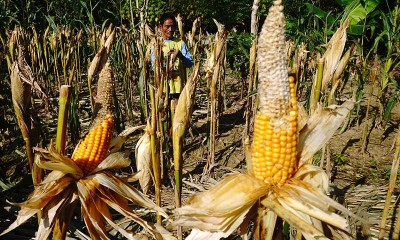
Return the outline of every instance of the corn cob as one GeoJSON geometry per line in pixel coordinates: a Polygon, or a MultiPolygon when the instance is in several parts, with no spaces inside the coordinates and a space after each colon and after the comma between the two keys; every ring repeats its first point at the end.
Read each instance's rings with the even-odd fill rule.
{"type": "Polygon", "coordinates": [[[262,180],[268,184],[277,185],[283,185],[287,179],[292,177],[298,165],[297,152],[298,133],[297,126],[297,120],[298,112],[294,78],[288,78],[288,71],[286,63],[285,41],[284,34],[284,16],[282,10],[281,1],[275,1],[269,12],[266,22],[263,26],[262,33],[258,43],[259,47],[258,59],[259,69],[259,81],[258,92],[260,103],[260,108],[255,117],[254,134],[252,149],[252,168],[255,177],[262,180]]]}
{"type": "Polygon", "coordinates": [[[102,161],[107,156],[109,149],[109,145],[112,137],[113,127],[113,116],[109,116],[100,123],[96,127],[92,128],[84,140],[80,142],[77,148],[72,157],[72,159],[82,170],[85,174],[87,174],[94,170],[102,161]]]}

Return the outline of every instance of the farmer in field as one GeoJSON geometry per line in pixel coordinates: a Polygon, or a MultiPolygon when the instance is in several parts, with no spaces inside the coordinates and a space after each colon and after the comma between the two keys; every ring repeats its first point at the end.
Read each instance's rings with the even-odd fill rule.
{"type": "MultiPolygon", "coordinates": [[[[168,85],[171,102],[171,107],[172,113],[175,106],[177,100],[182,90],[187,77],[186,68],[193,66],[193,59],[191,53],[190,53],[186,44],[183,40],[174,37],[174,34],[177,24],[176,20],[174,15],[170,13],[166,13],[161,16],[158,24],[158,28],[161,33],[163,42],[162,51],[164,61],[162,63],[165,68],[166,66],[166,60],[175,60],[174,62],[170,62],[169,80],[168,85]]],[[[155,57],[154,52],[151,56],[151,60],[154,67],[155,57]]]]}
{"type": "MultiPolygon", "coordinates": [[[[185,42],[181,39],[174,37],[175,30],[177,26],[177,23],[174,15],[170,13],[164,13],[160,18],[158,24],[158,30],[161,35],[162,44],[161,46],[161,61],[162,67],[168,75],[168,84],[163,85],[169,90],[164,92],[168,94],[170,100],[169,105],[170,114],[166,119],[165,125],[163,125],[164,131],[170,133],[166,135],[165,143],[166,155],[168,159],[172,160],[172,139],[170,134],[172,134],[172,121],[174,117],[175,109],[177,103],[180,95],[186,82],[187,78],[186,68],[193,66],[193,59],[185,42]]],[[[151,61],[153,69],[156,61],[156,56],[153,45],[151,52],[151,61]]],[[[164,176],[169,175],[168,167],[163,168],[164,176]]],[[[170,163],[167,161],[165,166],[172,167],[172,162],[170,163]]]]}

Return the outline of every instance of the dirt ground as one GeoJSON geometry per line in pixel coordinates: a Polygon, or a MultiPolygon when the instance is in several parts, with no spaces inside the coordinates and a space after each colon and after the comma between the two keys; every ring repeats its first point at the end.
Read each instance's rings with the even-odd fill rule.
{"type": "MultiPolygon", "coordinates": [[[[315,162],[325,168],[331,177],[331,191],[332,197],[346,205],[354,212],[371,223],[371,227],[357,227],[354,222],[354,229],[358,232],[357,239],[368,239],[368,235],[376,235],[375,225],[379,224],[384,202],[394,154],[394,143],[400,118],[399,109],[395,109],[392,119],[385,127],[375,125],[373,118],[367,119],[356,119],[352,117],[349,125],[343,132],[334,136],[324,150],[315,156],[315,162]],[[366,151],[362,151],[362,138],[366,123],[367,125],[367,146],[366,151]]],[[[215,165],[210,175],[202,175],[207,159],[208,152],[207,143],[208,128],[207,117],[206,87],[201,85],[196,96],[197,99],[190,130],[185,140],[183,202],[192,194],[207,189],[229,173],[246,171],[246,166],[242,144],[242,138],[245,121],[244,116],[246,102],[242,91],[242,83],[238,78],[227,77],[227,84],[226,109],[221,115],[219,121],[219,131],[216,142],[215,165]]],[[[10,224],[10,220],[14,220],[17,209],[5,201],[13,201],[18,202],[24,200],[32,189],[26,162],[22,161],[24,155],[23,140],[16,134],[2,128],[2,141],[0,147],[0,180],[11,185],[16,185],[0,194],[0,231],[10,224]]],[[[2,239],[28,239],[33,236],[37,226],[35,219],[3,237],[2,239]]],[[[174,208],[172,187],[166,180],[162,191],[163,207],[170,211],[174,208]]],[[[134,152],[134,147],[139,135],[136,135],[127,142],[123,149],[134,152]]],[[[394,210],[399,209],[399,185],[397,184],[392,204],[394,210]]],[[[77,219],[72,225],[72,233],[82,222],[77,219]]],[[[132,164],[132,168],[121,172],[129,175],[135,168],[132,164]]],[[[394,221],[394,217],[390,214],[388,226],[394,221]]],[[[377,110],[376,106],[372,106],[373,112],[377,110]]],[[[149,197],[154,197],[151,192],[149,197]]]]}

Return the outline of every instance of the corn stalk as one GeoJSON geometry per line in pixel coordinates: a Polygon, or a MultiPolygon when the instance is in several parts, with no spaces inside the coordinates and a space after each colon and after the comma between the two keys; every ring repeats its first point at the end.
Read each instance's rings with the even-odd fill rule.
{"type": "MultiPolygon", "coordinates": [[[[38,136],[32,132],[31,125],[31,91],[36,85],[41,90],[40,86],[36,82],[30,67],[26,61],[26,56],[27,52],[22,35],[19,35],[18,46],[18,60],[12,64],[11,75],[11,86],[12,98],[14,109],[21,132],[26,146],[27,156],[34,186],[36,186],[42,181],[42,170],[40,170],[34,162],[33,148],[39,141],[38,136]]],[[[20,32],[15,34],[22,34],[20,32]]]]}
{"type": "Polygon", "coordinates": [[[323,74],[324,64],[324,60],[325,59],[321,58],[318,60],[317,67],[317,73],[315,78],[314,78],[311,96],[310,99],[310,113],[313,113],[317,107],[318,104],[320,100],[321,94],[321,90],[323,74]]]}
{"type": "Polygon", "coordinates": [[[365,124],[363,128],[361,143],[361,152],[364,154],[366,150],[368,137],[368,133],[369,127],[368,123],[370,111],[371,103],[371,98],[373,97],[373,93],[375,88],[375,84],[378,72],[378,57],[379,56],[375,55],[374,62],[374,64],[370,72],[371,85],[368,94],[369,96],[367,102],[367,106],[365,116],[365,124]]]}
{"type": "Polygon", "coordinates": [[[227,31],[225,30],[225,26],[221,24],[214,20],[218,28],[218,32],[216,33],[214,43],[212,47],[211,59],[211,67],[208,72],[206,77],[209,84],[210,91],[209,94],[209,124],[210,128],[209,137],[209,149],[207,163],[203,171],[203,175],[207,175],[211,171],[215,164],[215,142],[218,126],[218,120],[219,114],[218,110],[220,94],[221,89],[219,87],[223,78],[222,72],[223,74],[224,58],[226,49],[226,45],[227,31]]]}
{"type": "MultiPolygon", "coordinates": [[[[396,142],[396,147],[394,157],[392,164],[389,183],[388,190],[385,202],[384,209],[382,214],[382,218],[380,224],[380,230],[378,238],[379,240],[383,240],[385,236],[386,228],[386,223],[391,203],[392,197],[393,192],[396,185],[398,171],[399,167],[399,163],[400,145],[400,128],[397,133],[396,142]]],[[[397,213],[397,232],[396,230],[396,226],[393,235],[393,239],[398,239],[399,237],[399,227],[400,217],[397,213]]]]}
{"type": "MultiPolygon", "coordinates": [[[[67,132],[68,114],[70,99],[70,93],[71,85],[63,85],[60,87],[59,106],[58,121],[56,137],[56,151],[61,154],[65,154],[65,149],[67,137],[67,132]]],[[[74,203],[71,208],[69,208],[63,213],[64,217],[60,219],[57,219],[55,223],[53,235],[53,239],[65,239],[67,232],[69,224],[71,220],[76,203],[74,203]]]]}
{"type": "MultiPolygon", "coordinates": [[[[164,79],[163,74],[161,67],[161,44],[157,41],[161,41],[157,38],[153,43],[155,57],[154,70],[154,80],[153,84],[149,86],[149,90],[151,110],[151,115],[150,126],[148,126],[150,136],[150,140],[152,156],[152,162],[154,179],[155,191],[155,200],[157,205],[161,207],[161,179],[163,178],[162,173],[164,172],[163,165],[163,129],[161,111],[160,112],[162,101],[163,87],[164,85],[162,80],[164,79]]],[[[161,224],[161,216],[157,214],[157,223],[161,224]]]]}

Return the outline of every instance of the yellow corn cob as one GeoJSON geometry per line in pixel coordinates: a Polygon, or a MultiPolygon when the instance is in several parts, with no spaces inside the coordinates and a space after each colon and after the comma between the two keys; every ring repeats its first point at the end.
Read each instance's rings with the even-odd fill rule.
{"type": "Polygon", "coordinates": [[[288,179],[292,177],[298,164],[297,159],[297,143],[298,139],[297,120],[298,112],[294,78],[290,77],[290,104],[292,107],[288,109],[287,114],[277,119],[270,115],[260,112],[255,115],[254,137],[252,151],[252,163],[254,175],[258,178],[267,182],[265,183],[282,185],[288,179]]]}
{"type": "Polygon", "coordinates": [[[260,103],[260,108],[255,118],[254,132],[254,136],[252,148],[252,171],[256,178],[260,179],[268,184],[277,185],[283,185],[287,179],[292,177],[297,167],[297,145],[298,139],[297,120],[298,112],[294,78],[288,78],[286,60],[284,29],[284,18],[282,10],[281,1],[275,1],[271,8],[262,30],[263,34],[260,34],[259,45],[258,61],[259,67],[259,81],[258,92],[260,103]]]}
{"type": "Polygon", "coordinates": [[[109,116],[102,121],[102,122],[92,129],[90,131],[83,141],[78,145],[77,149],[73,155],[72,160],[82,169],[85,174],[89,173],[96,168],[101,161],[105,158],[108,153],[110,141],[111,141],[113,128],[113,116],[109,116]]]}

